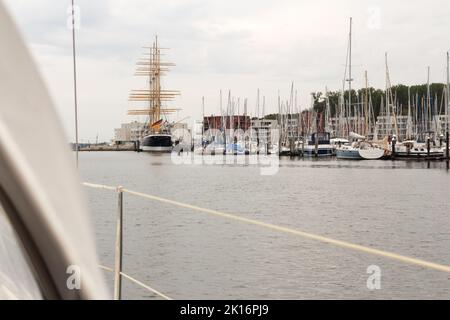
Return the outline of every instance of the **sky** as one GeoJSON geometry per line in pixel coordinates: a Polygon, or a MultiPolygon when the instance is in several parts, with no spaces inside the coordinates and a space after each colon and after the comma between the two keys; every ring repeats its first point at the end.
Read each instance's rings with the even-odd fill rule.
{"type": "MultiPolygon", "coordinates": [[[[145,78],[133,76],[135,64],[143,52],[142,47],[150,45],[157,34],[162,47],[170,47],[163,59],[177,64],[163,81],[163,88],[181,90],[181,96],[169,105],[183,109],[169,118],[174,121],[189,117],[187,122],[191,123],[202,118],[202,96],[205,100],[205,114],[219,114],[219,91],[243,99],[248,97],[248,111],[255,114],[258,87],[266,102],[266,113],[277,112],[278,91],[284,100],[288,100],[292,81],[298,93],[299,106],[303,109],[310,107],[312,91],[338,90],[342,87],[348,43],[349,17],[353,17],[352,57],[354,88],[364,87],[364,70],[368,71],[369,85],[380,88],[385,88],[384,55],[388,52],[391,83],[416,84],[427,82],[427,66],[431,68],[430,82],[445,82],[446,53],[450,48],[450,2],[446,0],[421,1],[349,0],[338,1],[266,0],[74,0],[77,7],[77,23],[76,36],[80,142],[110,141],[121,123],[146,119],[125,114],[128,109],[142,107],[127,101],[130,89],[146,88],[145,78]]],[[[74,140],[74,114],[72,44],[70,24],[70,0],[3,0],[16,22],[43,76],[66,130],[67,139],[74,140]]]]}

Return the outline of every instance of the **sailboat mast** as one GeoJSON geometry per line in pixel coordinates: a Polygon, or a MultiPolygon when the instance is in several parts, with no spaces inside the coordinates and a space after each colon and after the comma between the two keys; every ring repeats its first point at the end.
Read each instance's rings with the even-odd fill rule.
{"type": "Polygon", "coordinates": [[[262,118],[266,117],[265,116],[265,96],[263,96],[263,100],[262,113],[262,118]]]}
{"type": "Polygon", "coordinates": [[[407,124],[406,135],[406,139],[410,139],[412,134],[412,130],[411,125],[412,127],[411,112],[411,104],[410,91],[410,87],[408,87],[408,107],[407,124]]]}
{"type": "Polygon", "coordinates": [[[145,103],[145,109],[136,109],[128,110],[127,115],[148,116],[149,122],[143,135],[151,133],[159,132],[162,124],[161,116],[173,113],[179,109],[175,108],[167,109],[162,107],[162,101],[170,101],[180,94],[178,90],[162,90],[160,77],[166,72],[170,71],[170,67],[176,64],[165,62],[161,62],[160,58],[161,54],[161,49],[158,44],[158,37],[155,37],[155,41],[150,46],[146,47],[142,57],[136,62],[135,76],[144,76],[146,81],[145,89],[131,90],[129,97],[129,101],[145,103]]]}
{"type": "Polygon", "coordinates": [[[366,70],[365,73],[365,98],[364,108],[365,126],[364,134],[366,137],[369,131],[369,120],[368,103],[369,105],[368,96],[369,98],[368,89],[368,74],[366,70]]]}
{"type": "MultiPolygon", "coordinates": [[[[373,134],[375,133],[376,120],[375,117],[374,112],[372,98],[370,90],[369,92],[368,106],[369,112],[369,116],[368,114],[369,122],[369,132],[373,134]]],[[[374,139],[374,135],[372,135],[372,140],[376,140],[378,139],[374,139]]]]}
{"type": "Polygon", "coordinates": [[[445,104],[446,125],[446,133],[445,137],[446,143],[446,150],[445,154],[447,161],[447,168],[449,163],[448,161],[450,157],[450,149],[449,142],[450,144],[449,137],[449,122],[450,94],[450,60],[449,51],[447,51],[447,74],[446,93],[446,97],[445,101],[446,105],[445,104]]]}
{"type": "Polygon", "coordinates": [[[329,97],[328,88],[326,85],[325,90],[326,107],[325,112],[325,120],[324,122],[325,132],[329,132],[330,130],[329,120],[330,116],[330,104],[329,97]]]}
{"type": "MultiPolygon", "coordinates": [[[[349,69],[348,86],[349,90],[348,95],[349,95],[348,102],[348,114],[347,116],[349,117],[351,113],[352,101],[352,87],[351,82],[353,81],[352,76],[352,17],[350,17],[350,21],[349,40],[349,62],[348,71],[349,69]]],[[[349,127],[349,131],[348,134],[350,132],[350,128],[349,127]]]]}
{"type": "Polygon", "coordinates": [[[295,111],[297,114],[297,133],[296,138],[298,142],[300,135],[300,112],[298,107],[297,92],[297,88],[295,91],[295,111]]]}
{"type": "Polygon", "coordinates": [[[399,135],[397,121],[396,112],[392,95],[391,83],[390,78],[388,63],[388,56],[386,51],[385,55],[386,77],[386,104],[387,116],[389,113],[389,119],[388,124],[389,122],[390,130],[388,131],[392,131],[391,111],[394,121],[394,125],[395,133],[397,137],[397,139],[399,139],[399,135]]]}
{"type": "Polygon", "coordinates": [[[149,60],[149,71],[148,75],[149,89],[149,115],[148,113],[149,119],[149,127],[151,126],[154,121],[153,116],[153,105],[154,99],[150,96],[153,91],[153,69],[152,71],[153,65],[153,61],[154,61],[153,57],[154,47],[154,43],[149,49],[149,55],[150,53],[149,60]]]}
{"type": "Polygon", "coordinates": [[[446,106],[445,110],[446,120],[446,131],[448,134],[449,130],[449,118],[450,98],[450,54],[448,51],[447,54],[447,74],[446,93],[446,106]]]}
{"type": "MultiPolygon", "coordinates": [[[[202,96],[202,121],[204,122],[205,109],[204,96],[202,96]]],[[[202,138],[203,140],[204,132],[204,126],[202,122],[202,138]]]]}
{"type": "Polygon", "coordinates": [[[161,93],[160,74],[161,70],[160,63],[160,50],[158,46],[158,37],[157,35],[155,39],[156,55],[156,76],[155,74],[157,88],[156,86],[156,98],[157,96],[156,105],[155,115],[156,117],[156,121],[159,121],[161,117],[161,93]]]}
{"type": "Polygon", "coordinates": [[[430,68],[428,65],[427,70],[427,104],[426,102],[427,108],[427,115],[426,113],[427,119],[427,130],[428,132],[431,128],[430,124],[431,120],[430,111],[431,107],[430,98],[431,100],[430,93],[430,68]]]}
{"type": "Polygon", "coordinates": [[[222,90],[219,91],[220,101],[219,100],[220,108],[220,112],[223,117],[223,107],[222,90]]]}
{"type": "Polygon", "coordinates": [[[259,120],[260,114],[260,91],[258,87],[257,92],[257,113],[256,115],[259,120]]]}

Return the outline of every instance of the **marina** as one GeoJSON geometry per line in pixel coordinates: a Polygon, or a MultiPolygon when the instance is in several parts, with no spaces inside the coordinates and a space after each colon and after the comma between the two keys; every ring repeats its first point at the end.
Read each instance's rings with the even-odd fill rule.
{"type": "MultiPolygon", "coordinates": [[[[428,12],[416,3],[406,8],[384,0],[372,8],[353,0],[339,5],[327,3],[333,15],[326,13],[322,2],[308,4],[292,1],[281,4],[251,1],[239,3],[201,1],[177,3],[134,1],[87,2],[71,0],[65,9],[60,2],[19,5],[11,0],[0,0],[0,51],[0,300],[117,300],[112,309],[123,300],[151,300],[149,311],[160,300],[183,300],[162,305],[165,319],[194,316],[213,318],[233,315],[248,319],[287,318],[278,316],[286,301],[274,308],[274,300],[450,300],[450,53],[443,30],[449,29],[444,10],[428,12]],[[34,18],[37,9],[43,9],[43,21],[34,18]]],[[[304,310],[291,302],[295,312],[304,310]]],[[[440,7],[450,9],[443,1],[440,7]]]]}
{"type": "Polygon", "coordinates": [[[146,122],[133,129],[139,134],[130,132],[125,139],[116,137],[112,142],[133,144],[136,151],[164,152],[193,152],[197,154],[218,155],[276,154],[280,156],[329,157],[335,156],[339,159],[368,160],[389,159],[430,160],[449,160],[449,77],[449,53],[446,57],[447,84],[434,84],[434,98],[432,97],[429,66],[426,86],[392,86],[387,52],[385,55],[385,77],[386,89],[382,91],[368,86],[368,72],[364,71],[365,87],[358,90],[352,89],[352,34],[352,18],[350,18],[348,44],[342,91],[330,93],[326,86],[324,96],[321,92],[311,93],[311,106],[302,108],[298,101],[298,92],[291,82],[289,99],[284,100],[278,91],[278,113],[265,115],[266,101],[264,94],[261,101],[261,93],[258,87],[255,113],[250,112],[248,98],[234,97],[229,89],[225,105],[221,89],[219,93],[219,115],[205,116],[205,97],[201,99],[202,116],[199,133],[183,121],[190,117],[170,122],[168,116],[181,109],[167,107],[166,102],[170,102],[180,95],[179,91],[163,89],[160,76],[166,75],[173,63],[161,62],[157,36],[146,58],[137,63],[136,75],[146,77],[149,89],[132,91],[128,100],[145,104],[148,108],[129,110],[127,114],[133,116],[147,116],[146,122]],[[407,115],[403,114],[405,108],[397,98],[397,90],[407,90],[407,115]],[[379,96],[379,105],[374,104],[372,95],[375,91],[379,96]],[[425,95],[419,96],[417,87],[425,87],[425,95]],[[438,110],[438,92],[441,97],[438,110]],[[412,87],[416,92],[411,92],[412,87]]]}

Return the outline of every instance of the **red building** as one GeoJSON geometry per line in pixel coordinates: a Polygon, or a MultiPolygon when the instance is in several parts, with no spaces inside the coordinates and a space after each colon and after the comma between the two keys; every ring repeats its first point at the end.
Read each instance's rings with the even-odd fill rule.
{"type": "Polygon", "coordinates": [[[210,116],[204,117],[203,122],[204,130],[212,129],[216,129],[220,130],[224,128],[227,129],[241,129],[245,131],[249,129],[251,125],[251,120],[250,116],[238,115],[232,116],[210,116]]]}

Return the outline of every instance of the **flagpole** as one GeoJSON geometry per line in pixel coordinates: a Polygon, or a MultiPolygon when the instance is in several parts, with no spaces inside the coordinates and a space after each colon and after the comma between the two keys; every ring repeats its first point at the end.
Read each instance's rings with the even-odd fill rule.
{"type": "Polygon", "coordinates": [[[75,39],[76,41],[75,34],[75,13],[74,0],[71,1],[72,7],[72,47],[73,63],[74,97],[74,105],[75,127],[75,138],[76,160],[76,167],[78,168],[79,157],[78,154],[79,147],[78,134],[78,110],[77,89],[77,85],[76,62],[76,52],[75,39]]]}

